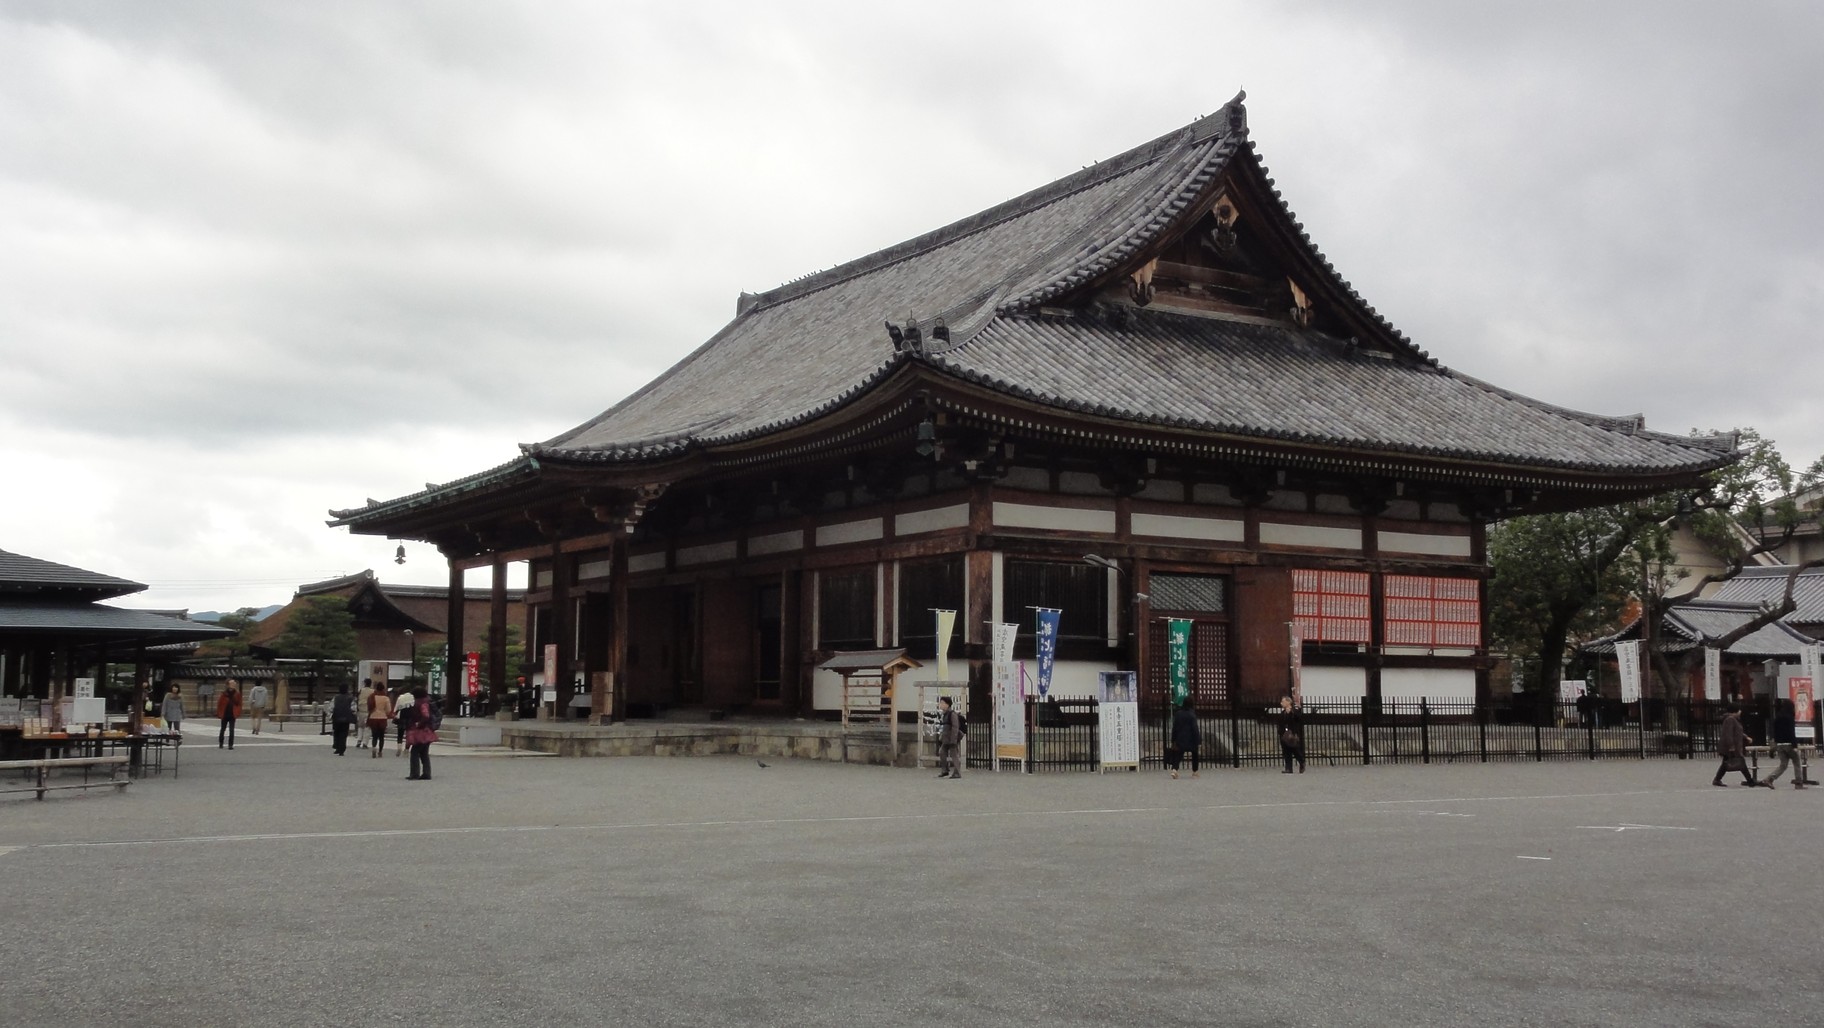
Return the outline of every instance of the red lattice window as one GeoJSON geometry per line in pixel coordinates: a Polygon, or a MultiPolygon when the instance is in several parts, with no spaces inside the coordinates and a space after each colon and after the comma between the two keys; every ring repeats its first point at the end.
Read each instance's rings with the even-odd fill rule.
{"type": "Polygon", "coordinates": [[[1325,571],[1294,569],[1292,573],[1294,612],[1303,639],[1308,642],[1367,643],[1371,641],[1371,612],[1368,574],[1359,572],[1325,571]]]}
{"type": "Polygon", "coordinates": [[[1390,646],[1411,646],[1431,648],[1478,648],[1481,643],[1481,617],[1478,582],[1472,579],[1387,575],[1384,580],[1385,643],[1390,646]]]}

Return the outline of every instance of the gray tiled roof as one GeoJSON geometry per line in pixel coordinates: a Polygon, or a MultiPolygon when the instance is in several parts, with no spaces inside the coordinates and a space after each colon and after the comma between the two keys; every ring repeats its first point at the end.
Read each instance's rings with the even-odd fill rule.
{"type": "Polygon", "coordinates": [[[1717,450],[1691,441],[1616,429],[1593,419],[1577,419],[1433,366],[1362,356],[1342,341],[1309,330],[1141,310],[1122,328],[1110,328],[1094,317],[999,319],[964,345],[933,356],[933,364],[976,381],[1048,404],[1105,416],[1234,434],[1349,447],[1380,447],[1421,454],[1587,469],[1705,466],[1716,461],[1717,450]]]}
{"type": "Polygon", "coordinates": [[[145,611],[119,608],[93,603],[36,601],[12,599],[0,601],[0,632],[39,633],[69,633],[98,636],[119,640],[164,641],[211,638],[233,634],[232,630],[145,611]]]}
{"type": "MultiPolygon", "coordinates": [[[[1718,464],[1717,446],[1638,431],[1635,419],[1605,419],[1568,412],[1445,371],[1413,346],[1393,362],[1356,358],[1331,337],[1290,327],[1139,311],[1126,331],[1092,319],[1070,321],[1031,316],[1036,308],[1118,269],[1168,232],[1246,145],[1245,119],[1238,102],[1207,119],[956,225],[760,296],[757,305],[665,374],[597,419],[527,450],[536,455],[594,461],[646,460],[672,455],[691,445],[733,441],[805,421],[864,391],[906,361],[920,360],[1000,390],[1058,406],[1136,421],[1255,437],[1573,469],[1672,472],[1718,464]],[[929,354],[897,353],[881,322],[946,316],[955,346],[932,342],[929,354]]],[[[1354,297],[1340,277],[1331,284],[1354,297]]],[[[1313,262],[1330,267],[1311,246],[1313,262]]]]}
{"type": "MultiPolygon", "coordinates": [[[[1783,597],[1790,566],[1747,567],[1737,576],[1723,583],[1711,599],[1743,603],[1777,603],[1783,597]]],[[[1782,620],[1791,624],[1824,624],[1824,568],[1813,568],[1801,572],[1794,586],[1795,610],[1782,620]]]]}
{"type": "MultiPolygon", "coordinates": [[[[1666,612],[1662,619],[1664,633],[1660,645],[1667,652],[1686,652],[1722,637],[1746,623],[1760,612],[1755,605],[1707,599],[1688,602],[1666,612]]],[[[1730,656],[1751,659],[1797,656],[1802,645],[1813,640],[1779,621],[1759,628],[1730,645],[1724,652],[1730,656]]],[[[1619,632],[1582,647],[1585,652],[1613,654],[1615,641],[1639,639],[1639,621],[1637,617],[1619,632]]]]}
{"type": "Polygon", "coordinates": [[[55,591],[67,594],[76,593],[92,598],[104,598],[142,591],[147,587],[140,583],[7,551],[0,550],[0,594],[55,591]]]}

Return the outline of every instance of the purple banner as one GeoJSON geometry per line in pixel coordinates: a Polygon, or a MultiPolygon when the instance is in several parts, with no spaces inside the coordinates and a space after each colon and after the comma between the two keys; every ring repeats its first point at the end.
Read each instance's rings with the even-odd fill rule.
{"type": "Polygon", "coordinates": [[[1036,608],[1036,653],[1038,666],[1037,687],[1041,698],[1047,696],[1052,678],[1061,612],[1056,609],[1036,608]]]}

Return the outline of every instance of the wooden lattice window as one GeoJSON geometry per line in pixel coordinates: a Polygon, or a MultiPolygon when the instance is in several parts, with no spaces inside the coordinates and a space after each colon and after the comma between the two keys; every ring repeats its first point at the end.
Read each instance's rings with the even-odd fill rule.
{"type": "Polygon", "coordinates": [[[1435,648],[1478,648],[1481,643],[1481,616],[1478,581],[1472,579],[1393,575],[1384,577],[1385,641],[1387,645],[1435,648]]]}
{"type": "MultiPolygon", "coordinates": [[[[933,561],[903,563],[899,568],[897,608],[900,646],[905,647],[910,655],[919,660],[932,659],[936,650],[935,608],[957,610],[960,617],[954,629],[959,636],[964,628],[961,618],[964,595],[964,561],[960,555],[933,561]]],[[[957,645],[953,636],[952,647],[957,645]]]]}
{"type": "Polygon", "coordinates": [[[853,650],[874,648],[875,641],[878,582],[876,569],[869,568],[864,570],[833,572],[822,572],[819,576],[819,647],[828,650],[853,650]]]}
{"type": "Polygon", "coordinates": [[[1304,641],[1316,643],[1368,643],[1372,641],[1369,578],[1368,573],[1293,569],[1292,574],[1294,613],[1304,641]]]}

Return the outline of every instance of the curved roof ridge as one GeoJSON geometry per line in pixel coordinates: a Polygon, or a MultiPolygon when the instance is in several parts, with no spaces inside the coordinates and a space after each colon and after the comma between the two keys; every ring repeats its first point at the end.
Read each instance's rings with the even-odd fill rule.
{"type": "Polygon", "coordinates": [[[1521,403],[1552,414],[1608,431],[1655,439],[1672,444],[1719,453],[1733,453],[1737,448],[1737,437],[1732,433],[1713,433],[1709,435],[1681,435],[1647,430],[1644,414],[1602,415],[1557,405],[1498,386],[1473,376],[1437,365],[1441,373],[1514,402],[1521,403]]]}
{"type": "Polygon", "coordinates": [[[1074,173],[967,217],[864,256],[804,276],[755,295],[750,311],[764,309],[884,268],[1019,217],[1143,167],[1181,147],[1209,141],[1228,126],[1240,125],[1245,136],[1244,90],[1217,111],[1107,159],[1096,161],[1074,173]]]}

